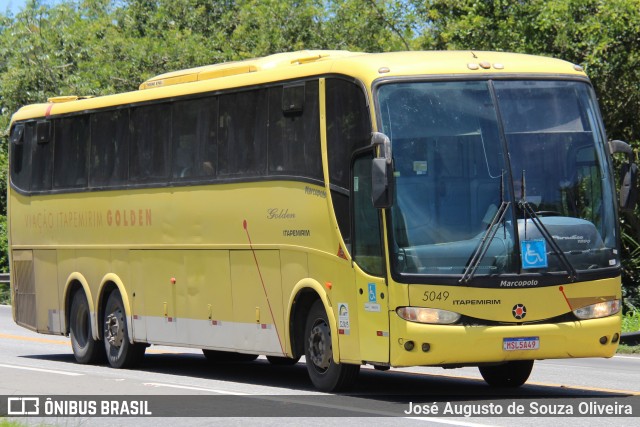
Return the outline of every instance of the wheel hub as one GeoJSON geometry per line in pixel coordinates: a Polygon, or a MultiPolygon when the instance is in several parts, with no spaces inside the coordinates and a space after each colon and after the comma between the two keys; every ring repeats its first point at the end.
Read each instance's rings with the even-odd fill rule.
{"type": "Polygon", "coordinates": [[[121,347],[124,337],[123,323],[119,317],[117,311],[108,315],[106,321],[106,338],[110,344],[116,347],[121,347]]]}
{"type": "Polygon", "coordinates": [[[318,323],[312,329],[309,338],[310,357],[313,364],[321,370],[325,370],[329,368],[332,357],[332,352],[330,331],[325,323],[318,323]]]}

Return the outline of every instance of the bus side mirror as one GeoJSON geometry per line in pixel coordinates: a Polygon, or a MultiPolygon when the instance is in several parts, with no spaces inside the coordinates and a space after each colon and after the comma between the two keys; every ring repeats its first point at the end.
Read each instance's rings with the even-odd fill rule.
{"type": "Polygon", "coordinates": [[[620,208],[624,211],[634,211],[637,201],[637,195],[638,191],[637,186],[637,178],[638,166],[634,163],[628,163],[623,166],[622,171],[622,176],[620,192],[620,208]]]}
{"type": "Polygon", "coordinates": [[[372,136],[371,144],[378,147],[378,157],[372,159],[372,167],[371,171],[372,185],[372,200],[374,208],[383,209],[391,207],[393,203],[393,191],[392,193],[393,184],[392,179],[393,173],[391,151],[391,146],[389,138],[384,133],[374,132],[372,136]]]}
{"type": "Polygon", "coordinates": [[[635,161],[635,156],[632,147],[625,142],[618,140],[609,141],[610,153],[626,153],[629,161],[622,166],[621,175],[620,198],[620,209],[624,211],[634,211],[637,201],[637,192],[638,194],[637,181],[638,167],[635,161]]]}
{"type": "Polygon", "coordinates": [[[371,171],[372,175],[372,190],[371,195],[374,208],[383,209],[388,208],[392,206],[393,199],[393,195],[391,190],[392,186],[390,176],[392,172],[391,168],[384,158],[374,158],[372,161],[372,167],[371,171]]]}

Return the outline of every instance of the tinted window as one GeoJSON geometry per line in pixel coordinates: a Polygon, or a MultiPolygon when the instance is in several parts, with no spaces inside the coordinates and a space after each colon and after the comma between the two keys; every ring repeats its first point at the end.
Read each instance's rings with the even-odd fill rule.
{"type": "Polygon", "coordinates": [[[219,96],[218,143],[218,154],[219,176],[260,176],[266,174],[267,144],[267,90],[263,89],[219,96]]]}
{"type": "Polygon", "coordinates": [[[173,166],[172,177],[178,180],[187,179],[197,179],[213,177],[217,166],[217,140],[216,135],[217,125],[217,102],[215,98],[200,99],[177,102],[173,104],[172,122],[173,166]]]}
{"type": "Polygon", "coordinates": [[[352,153],[357,149],[369,145],[371,134],[370,119],[365,97],[361,88],[355,84],[342,79],[327,79],[326,83],[327,115],[327,136],[330,182],[344,188],[349,188],[349,168],[352,153]]]}
{"type": "Polygon", "coordinates": [[[269,175],[285,175],[304,176],[322,180],[322,169],[319,124],[318,95],[318,82],[314,81],[287,87],[276,87],[269,89],[269,175]]]}
{"type": "Polygon", "coordinates": [[[349,243],[350,236],[349,211],[349,201],[346,189],[349,188],[350,172],[350,162],[352,154],[355,150],[369,145],[371,131],[370,120],[365,97],[361,88],[355,84],[342,79],[327,79],[326,84],[327,143],[330,183],[345,190],[332,189],[332,199],[337,221],[344,240],[349,243]]]}
{"type": "Polygon", "coordinates": [[[353,254],[354,259],[365,271],[374,275],[384,275],[384,261],[382,249],[382,237],[379,216],[379,210],[373,207],[372,200],[372,177],[371,169],[373,156],[369,154],[358,158],[354,163],[353,180],[353,215],[354,219],[353,254]]]}
{"type": "Polygon", "coordinates": [[[117,110],[91,115],[91,135],[92,143],[90,161],[91,165],[90,180],[90,186],[112,186],[125,184],[127,180],[128,170],[129,128],[129,110],[117,110]]]}
{"type": "Polygon", "coordinates": [[[131,112],[131,123],[133,142],[130,151],[130,160],[129,173],[131,181],[144,182],[161,182],[167,180],[169,168],[169,150],[171,123],[171,108],[168,103],[134,108],[131,112]]]}
{"type": "Polygon", "coordinates": [[[50,130],[50,122],[42,122],[36,124],[35,128],[31,126],[31,130],[35,129],[36,135],[32,135],[32,153],[31,155],[32,161],[31,185],[30,189],[35,191],[50,190],[52,186],[52,168],[53,164],[52,160],[53,144],[50,140],[51,139],[50,130]]]}
{"type": "Polygon", "coordinates": [[[96,112],[56,119],[50,133],[48,121],[17,124],[11,134],[12,167],[11,174],[14,185],[25,190],[104,188],[145,183],[165,184],[171,182],[275,176],[293,176],[323,180],[320,138],[319,85],[318,80],[185,100],[96,112]]]}
{"type": "Polygon", "coordinates": [[[60,119],[55,121],[55,132],[54,137],[55,141],[54,152],[54,188],[73,188],[84,187],[87,185],[89,134],[89,116],[79,116],[60,119]]]}
{"type": "Polygon", "coordinates": [[[34,124],[30,123],[25,125],[21,124],[14,126],[11,135],[11,180],[15,186],[23,190],[29,190],[30,186],[31,162],[31,151],[32,141],[34,137],[34,124]]]}

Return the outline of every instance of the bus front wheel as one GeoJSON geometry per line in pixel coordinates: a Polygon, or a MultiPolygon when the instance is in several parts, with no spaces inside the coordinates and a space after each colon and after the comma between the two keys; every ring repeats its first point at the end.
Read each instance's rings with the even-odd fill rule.
{"type": "Polygon", "coordinates": [[[109,295],[105,309],[104,324],[104,341],[108,362],[112,367],[126,369],[135,367],[143,358],[146,348],[146,344],[132,344],[129,339],[127,327],[127,321],[123,301],[118,291],[114,291],[109,295]]]}
{"type": "Polygon", "coordinates": [[[69,325],[72,348],[74,356],[77,362],[83,364],[91,364],[105,361],[105,352],[101,342],[93,339],[91,330],[90,309],[86,297],[82,291],[77,291],[73,296],[70,309],[69,325]]]}
{"type": "Polygon", "coordinates": [[[526,361],[511,361],[499,365],[487,366],[480,366],[479,369],[482,376],[489,385],[496,387],[518,387],[524,384],[529,377],[533,367],[534,361],[532,360],[528,360],[526,361]]]}
{"type": "Polygon", "coordinates": [[[327,392],[333,392],[347,389],[354,384],[360,369],[359,365],[336,363],[333,358],[331,330],[323,304],[319,299],[312,306],[306,321],[305,334],[305,355],[307,368],[311,381],[317,389],[327,392]]]}

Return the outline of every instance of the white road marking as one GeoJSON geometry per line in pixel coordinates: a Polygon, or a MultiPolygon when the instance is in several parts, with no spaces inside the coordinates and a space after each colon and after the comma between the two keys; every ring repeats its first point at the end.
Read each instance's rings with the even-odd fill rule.
{"type": "Polygon", "coordinates": [[[402,417],[405,419],[409,419],[413,420],[424,421],[432,423],[436,423],[466,427],[493,427],[493,425],[485,424],[481,424],[462,421],[450,420],[441,419],[437,418],[423,417],[402,417]]]}
{"type": "Polygon", "coordinates": [[[85,374],[74,372],[62,371],[56,370],[37,368],[23,366],[15,365],[0,364],[0,368],[1,367],[12,369],[18,369],[48,373],[71,376],[81,376],[85,374]]]}
{"type": "Polygon", "coordinates": [[[614,358],[629,359],[633,359],[639,361],[640,361],[640,357],[638,356],[629,356],[619,355],[615,355],[614,358]]]}
{"type": "Polygon", "coordinates": [[[159,387],[165,387],[172,388],[189,390],[198,391],[209,392],[226,395],[250,395],[249,393],[233,392],[222,390],[206,388],[190,386],[184,386],[175,384],[157,383],[142,383],[146,386],[159,387]]]}

